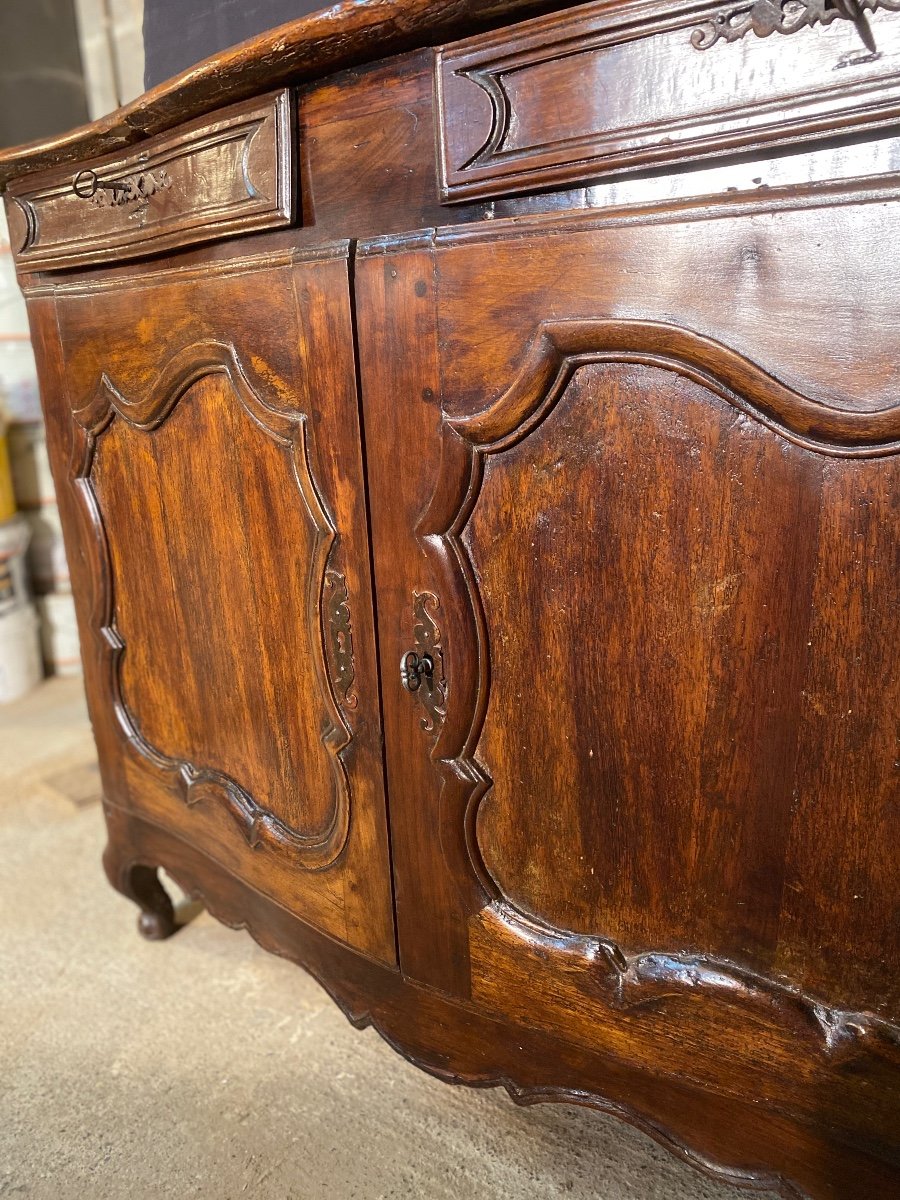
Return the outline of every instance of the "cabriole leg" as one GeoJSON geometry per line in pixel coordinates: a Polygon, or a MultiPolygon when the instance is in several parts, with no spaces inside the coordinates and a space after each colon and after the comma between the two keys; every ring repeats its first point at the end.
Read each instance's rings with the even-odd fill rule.
{"type": "Polygon", "coordinates": [[[157,868],[135,863],[127,858],[114,842],[110,841],[103,856],[104,869],[112,886],[123,895],[132,900],[140,909],[138,928],[141,935],[149,940],[158,941],[170,937],[177,929],[172,900],[158,879],[157,868]]]}

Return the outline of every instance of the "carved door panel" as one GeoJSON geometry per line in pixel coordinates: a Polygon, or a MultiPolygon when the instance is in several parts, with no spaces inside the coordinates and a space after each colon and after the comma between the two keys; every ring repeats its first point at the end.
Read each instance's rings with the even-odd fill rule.
{"type": "Polygon", "coordinates": [[[55,305],[67,363],[66,382],[47,380],[55,468],[64,503],[70,550],[82,575],[80,618],[93,723],[104,748],[106,801],[156,819],[313,924],[382,960],[395,961],[366,522],[346,254],[344,246],[306,261],[291,257],[113,278],[59,289],[55,305]]]}
{"type": "Polygon", "coordinates": [[[888,266],[867,259],[865,272],[839,260],[859,211],[840,207],[822,217],[821,250],[800,253],[803,213],[691,223],[586,221],[568,234],[538,222],[455,232],[404,247],[364,246],[356,271],[379,619],[401,968],[530,1024],[722,1087],[725,1060],[736,1084],[801,1105],[790,1078],[842,1054],[895,1053],[900,997],[897,747],[900,682],[896,670],[900,419],[897,338],[859,328],[841,299],[849,280],[865,292],[855,308],[877,312],[892,289],[888,266]],[[409,420],[391,421],[395,396],[409,399],[409,420]],[[742,286],[740,305],[721,293],[742,286]]]}

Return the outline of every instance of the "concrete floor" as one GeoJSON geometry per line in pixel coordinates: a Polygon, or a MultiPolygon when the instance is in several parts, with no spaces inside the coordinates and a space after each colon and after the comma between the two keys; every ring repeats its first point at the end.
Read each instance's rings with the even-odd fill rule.
{"type": "Polygon", "coordinates": [[[56,680],[0,714],[0,1196],[47,1200],[141,1200],[158,1197],[276,1200],[548,1200],[735,1200],[745,1192],[709,1181],[635,1130],[610,1118],[563,1105],[517,1109],[503,1093],[448,1087],[407,1065],[371,1031],[356,1033],[315,982],[299,969],[262,951],[246,934],[228,931],[203,913],[165,944],[148,944],[135,933],[135,909],[108,888],[100,864],[103,836],[98,777],[79,682],[56,680]]]}

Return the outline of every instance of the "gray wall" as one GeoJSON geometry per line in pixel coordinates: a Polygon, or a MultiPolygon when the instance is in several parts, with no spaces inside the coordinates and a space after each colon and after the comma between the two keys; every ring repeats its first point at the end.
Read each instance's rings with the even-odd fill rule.
{"type": "Polygon", "coordinates": [[[88,119],[73,0],[0,0],[0,146],[9,146],[64,132],[88,119]]]}
{"type": "Polygon", "coordinates": [[[290,20],[328,6],[328,0],[144,0],[145,87],[150,88],[217,52],[290,20]]]}

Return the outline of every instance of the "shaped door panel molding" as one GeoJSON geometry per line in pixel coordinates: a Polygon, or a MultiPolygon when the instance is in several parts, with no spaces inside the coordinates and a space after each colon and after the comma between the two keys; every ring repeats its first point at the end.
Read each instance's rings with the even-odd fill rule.
{"type": "MultiPolygon", "coordinates": [[[[280,411],[260,398],[231,345],[210,342],[189,346],[168,363],[140,401],[129,401],[104,374],[90,403],[73,414],[84,435],[77,438],[73,474],[98,553],[99,634],[108,651],[109,686],[120,725],[132,746],[162,772],[170,774],[189,806],[205,801],[223,803],[239,823],[249,845],[286,843],[299,864],[311,870],[329,866],[344,849],[350,825],[349,785],[342,755],[351,738],[329,676],[323,597],[337,533],[310,471],[306,415],[280,411]],[[265,530],[250,526],[255,489],[240,487],[254,476],[238,461],[233,481],[209,471],[207,463],[192,472],[193,448],[202,442],[211,451],[213,422],[236,447],[247,438],[246,456],[255,460],[256,479],[273,495],[279,471],[297,486],[302,504],[284,507],[282,519],[290,530],[294,556],[272,556],[269,566],[287,570],[281,579],[267,577],[268,602],[258,592],[251,532],[257,545],[265,530]],[[140,578],[141,561],[154,563],[163,588],[168,575],[174,602],[171,618],[179,639],[134,648],[135,669],[129,671],[114,594],[135,627],[134,640],[149,638],[150,626],[139,599],[128,592],[140,578]],[[323,717],[316,724],[297,720],[297,712],[284,705],[283,680],[277,678],[285,627],[295,624],[298,598],[307,618],[306,638],[297,655],[317,673],[323,717]],[[131,437],[121,433],[116,446],[121,463],[105,461],[115,418],[143,434],[161,430],[181,402],[210,408],[167,437],[157,436],[152,454],[142,454],[131,437]],[[177,499],[165,485],[165,475],[191,486],[192,522],[210,538],[206,550],[184,538],[189,553],[176,566],[178,534],[172,530],[177,499]],[[170,753],[162,712],[149,719],[161,731],[158,740],[142,734],[142,690],[151,679],[156,690],[147,700],[178,714],[182,744],[170,753]],[[234,656],[234,617],[257,624],[259,675],[234,656]],[[247,787],[223,768],[205,765],[212,756],[224,764],[254,743],[250,754],[265,770],[247,787]],[[208,722],[209,699],[197,685],[201,663],[221,688],[216,709],[233,699],[235,706],[217,729],[208,722]],[[126,488],[153,502],[145,509],[159,518],[137,529],[137,514],[121,508],[126,488]],[[304,831],[304,807],[332,792],[318,830],[304,831]],[[198,607],[193,615],[176,612],[180,600],[191,593],[198,607]],[[255,443],[254,428],[271,438],[275,453],[255,443]],[[243,568],[229,572],[228,586],[219,588],[229,559],[243,568]],[[328,754],[332,786],[315,758],[328,754]],[[236,401],[250,429],[232,420],[236,401]],[[226,387],[203,386],[206,380],[224,380],[226,387]],[[212,484],[212,495],[202,495],[204,483],[212,484]],[[276,752],[266,761],[267,742],[276,752]],[[254,798],[267,793],[267,804],[254,798]]],[[[159,596],[142,588],[144,600],[157,606],[159,596]]]]}
{"type": "Polygon", "coordinates": [[[160,367],[104,325],[92,336],[92,314],[80,297],[62,303],[62,337],[79,336],[79,357],[70,383],[71,433],[70,485],[77,500],[80,542],[90,566],[93,607],[85,622],[96,678],[91,687],[93,719],[116,727],[122,771],[106,790],[109,802],[164,816],[208,853],[315,924],[386,962],[394,958],[367,543],[346,261],[335,254],[292,263],[268,276],[243,269],[187,287],[174,273],[156,283],[169,328],[149,331],[152,344],[170,352],[160,367]],[[268,312],[269,330],[254,328],[255,312],[268,312]],[[216,335],[217,327],[239,332],[229,340],[216,335]]]}
{"type": "MultiPolygon", "coordinates": [[[[890,515],[894,466],[859,464],[842,472],[871,508],[873,522],[860,549],[872,555],[865,568],[840,553],[844,495],[826,461],[784,446],[753,422],[726,420],[683,359],[664,367],[662,358],[632,350],[616,366],[563,358],[551,388],[530,419],[517,386],[504,397],[507,419],[523,419],[514,429],[497,424],[499,407],[478,420],[448,423],[448,429],[497,439],[476,449],[478,484],[459,497],[466,527],[456,518],[440,532],[471,601],[485,669],[469,711],[485,714],[475,745],[454,771],[475,781],[464,819],[468,855],[486,892],[552,936],[566,930],[585,936],[614,924],[624,945],[677,945],[706,956],[742,960],[760,974],[777,966],[779,922],[792,911],[783,889],[813,890],[794,856],[798,824],[812,837],[808,804],[838,823],[850,820],[848,796],[806,777],[823,697],[807,688],[807,661],[825,663],[852,648],[859,664],[871,654],[873,637],[886,653],[891,631],[870,617],[894,585],[888,542],[877,529],[890,515]],[[817,620],[814,597],[842,590],[866,614],[854,630],[817,620]],[[513,550],[497,528],[514,514],[513,550]],[[532,753],[553,742],[553,755],[532,753]],[[556,830],[574,831],[569,845],[556,830]]],[[[867,736],[868,759],[855,767],[855,789],[870,794],[869,820],[890,836],[892,737],[883,691],[856,696],[856,737],[867,736]]],[[[614,940],[596,943],[624,979],[642,975],[614,940]]],[[[862,457],[873,450],[852,427],[836,450],[862,457]]],[[[651,956],[654,976],[667,959],[671,985],[686,966],[666,952],[651,956]]],[[[863,871],[874,882],[885,868],[883,853],[872,844],[863,871]]],[[[879,959],[840,972],[870,986],[879,959]]],[[[876,912],[891,882],[889,873],[868,897],[867,917],[876,912]]],[[[634,348],[660,331],[634,324],[628,332],[634,348]]],[[[888,914],[876,944],[891,947],[893,924],[888,914]]],[[[437,532],[428,514],[419,532],[430,546],[437,532]]],[[[714,987],[723,967],[712,962],[709,984],[714,987]]],[[[821,862],[815,890],[828,887],[821,862]]],[[[807,950],[820,944],[809,925],[807,950]]],[[[602,328],[587,333],[603,346],[602,328]]],[[[890,992],[890,974],[878,982],[890,992]]]]}
{"type": "MultiPolygon", "coordinates": [[[[464,989],[511,1015],[580,1038],[610,1037],[651,1065],[654,1043],[678,1030],[688,1047],[699,1020],[720,1054],[750,1014],[774,1060],[799,1038],[807,1063],[874,1055],[897,1060],[896,862],[884,848],[897,844],[893,763],[897,681],[884,673],[894,631],[884,599],[896,586],[895,507],[900,405],[843,410],[781,383],[758,365],[707,335],[657,319],[560,319],[522,332],[521,365],[497,400],[478,406],[474,369],[462,398],[445,384],[459,375],[452,310],[442,306],[442,287],[463,269],[423,244],[402,249],[372,245],[359,263],[359,293],[390,320],[392,337],[417,337],[416,368],[371,369],[365,397],[369,422],[386,421],[378,400],[402,387],[424,400],[404,434],[418,446],[418,476],[373,477],[392,449],[372,450],[375,569],[408,613],[413,596],[431,591],[439,603],[447,710],[436,741],[422,736],[416,710],[384,669],[401,963],[418,978],[464,989]],[[821,917],[834,884],[822,824],[846,854],[863,793],[869,834],[852,846],[856,876],[867,884],[823,940],[821,917]],[[440,955],[423,943],[405,914],[407,894],[443,918],[440,955]],[[426,351],[421,336],[430,307],[440,331],[426,351]]],[[[496,394],[491,346],[510,337],[516,281],[505,305],[493,278],[481,380],[486,395],[496,394]]],[[[386,663],[408,632],[392,601],[380,629],[386,663]]]]}
{"type": "MultiPolygon", "coordinates": [[[[478,645],[478,673],[459,672],[454,702],[472,716],[471,726],[449,721],[434,756],[454,797],[460,780],[471,781],[460,823],[470,866],[488,896],[550,934],[590,935],[612,920],[624,944],[658,947],[661,937],[706,957],[740,960],[760,974],[799,954],[778,944],[780,921],[802,932],[782,889],[813,887],[793,857],[807,802],[844,823],[851,807],[841,789],[814,790],[808,753],[822,715],[804,685],[817,673],[806,661],[828,662],[853,647],[856,663],[873,653],[873,637],[886,655],[892,633],[865,616],[853,630],[816,619],[814,595],[841,593],[867,614],[896,584],[884,528],[893,505],[896,463],[828,469],[825,454],[863,459],[897,452],[900,405],[873,413],[838,413],[790,391],[710,339],[647,321],[546,324],[509,391],[482,413],[445,421],[441,466],[432,501],[415,532],[449,591],[466,598],[470,611],[464,640],[478,645]],[[865,565],[840,553],[847,485],[870,506],[865,565]],[[761,425],[800,443],[793,450],[761,425]]],[[[893,708],[876,689],[857,697],[856,736],[868,736],[866,760],[857,764],[854,788],[871,794],[870,818],[889,838],[893,708]]],[[[868,985],[895,930],[890,907],[877,922],[891,871],[868,897],[867,920],[876,919],[879,958],[848,973],[868,985]]],[[[887,868],[877,842],[860,868],[874,882],[887,868]]],[[[628,970],[626,953],[613,939],[597,938],[611,965],[628,970]]],[[[820,937],[811,924],[804,931],[811,955],[820,937]]],[[[816,887],[827,887],[825,864],[818,864],[816,887]]]]}

